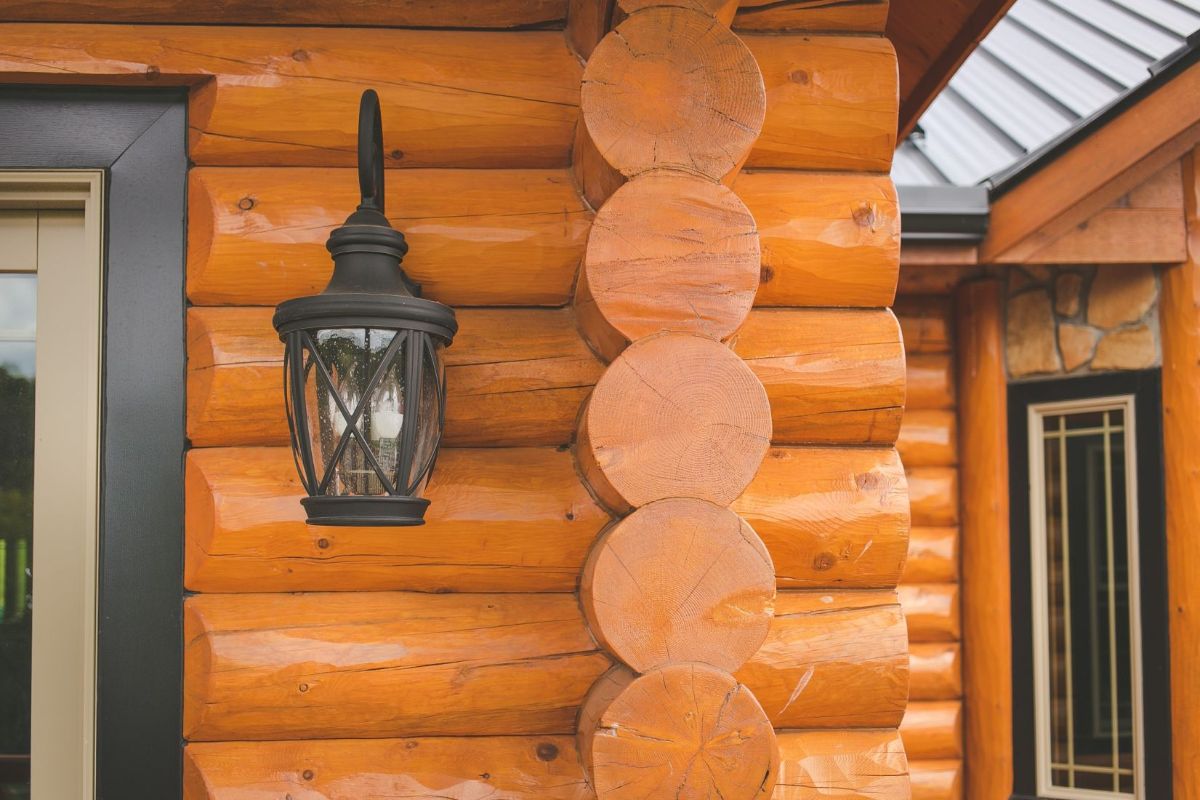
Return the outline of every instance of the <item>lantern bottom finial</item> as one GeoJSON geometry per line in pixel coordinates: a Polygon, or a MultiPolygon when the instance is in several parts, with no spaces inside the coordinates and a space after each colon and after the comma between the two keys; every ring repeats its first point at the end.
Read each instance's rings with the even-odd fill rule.
{"type": "Polygon", "coordinates": [[[300,499],[307,513],[308,524],[335,526],[415,526],[424,524],[424,514],[431,501],[417,497],[391,496],[369,497],[359,496],[311,496],[300,499]]]}

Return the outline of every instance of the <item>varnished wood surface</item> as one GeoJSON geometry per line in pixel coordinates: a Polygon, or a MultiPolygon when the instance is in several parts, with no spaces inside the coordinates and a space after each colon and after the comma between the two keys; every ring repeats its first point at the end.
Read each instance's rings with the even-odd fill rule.
{"type": "Polygon", "coordinates": [[[909,703],[904,719],[900,726],[900,730],[908,757],[912,762],[927,759],[959,759],[963,758],[962,743],[962,704],[958,701],[914,701],[909,703]]]}
{"type": "MultiPolygon", "coordinates": [[[[386,179],[389,220],[403,232],[411,248],[402,267],[423,289],[424,296],[454,305],[558,305],[568,299],[592,219],[565,170],[390,170],[386,179]]],[[[200,167],[189,172],[188,297],[196,304],[272,305],[284,299],[322,291],[333,267],[325,243],[331,229],[341,224],[358,201],[357,177],[353,169],[236,168],[200,167]]]]}
{"type": "Polygon", "coordinates": [[[11,24],[0,27],[4,47],[0,68],[7,82],[117,83],[128,86],[194,85],[189,106],[189,156],[198,165],[349,166],[355,164],[357,105],[362,89],[377,88],[382,108],[385,157],[391,166],[566,167],[578,114],[580,67],[558,31],[484,32],[382,29],[167,26],[105,26],[102,36],[90,25],[11,24]]]}
{"type": "MultiPolygon", "coordinates": [[[[432,502],[421,537],[398,537],[388,528],[326,528],[305,526],[300,487],[289,450],[278,448],[206,448],[192,450],[187,457],[186,584],[190,590],[213,592],[267,592],[411,589],[423,591],[573,591],[590,545],[609,518],[590,498],[574,472],[570,453],[552,448],[443,449],[427,493],[432,502]]],[[[746,492],[733,505],[768,545],[780,588],[882,588],[894,586],[904,565],[909,513],[904,476],[894,450],[883,448],[772,448],[746,492]]],[[[949,569],[944,545],[941,554],[925,557],[949,569]]]]}
{"type": "Polygon", "coordinates": [[[767,113],[761,134],[746,164],[747,168],[775,168],[889,172],[896,141],[898,99],[896,54],[886,38],[842,36],[821,37],[749,35],[742,37],[757,61],[766,87],[767,113]],[[851,97],[839,98],[843,91],[848,91],[851,97]]]}
{"type": "Polygon", "coordinates": [[[1007,800],[1012,788],[1012,744],[1013,738],[1011,584],[1010,566],[1007,377],[1005,370],[1005,282],[992,280],[962,284],[957,294],[957,332],[962,472],[962,554],[964,677],[966,704],[967,796],[984,800],[1007,800]]]}
{"type": "Polygon", "coordinates": [[[950,297],[945,295],[905,295],[897,298],[893,308],[901,326],[906,352],[917,354],[947,353],[952,351],[953,303],[950,297]]]}
{"type": "Polygon", "coordinates": [[[276,0],[222,0],[218,3],[199,3],[186,0],[163,0],[153,3],[124,0],[11,0],[0,7],[0,22],[151,23],[348,26],[352,25],[445,28],[561,28],[567,12],[567,0],[456,0],[450,4],[424,0],[359,0],[352,4],[331,0],[311,0],[301,3],[276,0]]]}
{"type": "Polygon", "coordinates": [[[777,733],[781,762],[773,800],[811,800],[815,797],[841,798],[845,800],[909,800],[909,767],[899,735],[893,730],[783,731],[777,733]]]}
{"type": "Polygon", "coordinates": [[[299,483],[290,451],[284,448],[216,448],[190,450],[186,464],[185,585],[193,591],[218,592],[403,589],[426,591],[573,591],[589,547],[610,517],[599,509],[575,475],[571,454],[548,448],[466,450],[443,448],[426,495],[432,503],[419,536],[397,535],[394,529],[375,527],[306,527],[299,483]]]}
{"type": "Polygon", "coordinates": [[[579,745],[585,772],[600,799],[635,800],[663,795],[682,798],[735,797],[758,800],[771,797],[780,755],[773,727],[753,694],[726,672],[704,664],[682,663],[661,667],[641,676],[620,667],[590,693],[580,714],[579,745]]]}
{"type": "Polygon", "coordinates": [[[595,543],[580,577],[579,601],[591,632],[601,647],[639,674],[680,662],[701,662],[725,671],[736,670],[760,649],[772,621],[776,591],[775,569],[766,547],[748,523],[731,510],[700,500],[673,498],[643,506],[608,529],[595,543]]]}
{"type": "Polygon", "coordinates": [[[740,173],[731,185],[753,213],[761,241],[761,281],[755,303],[760,306],[797,306],[884,307],[892,302],[898,277],[900,252],[900,213],[894,184],[888,175],[779,171],[751,171],[740,173]]]}
{"type": "MultiPolygon", "coordinates": [[[[582,204],[567,173],[560,170],[442,170],[389,171],[387,182],[389,214],[411,245],[403,266],[430,298],[456,305],[560,305],[568,302],[590,226],[591,212],[582,204]]],[[[272,305],[286,298],[321,291],[333,267],[324,245],[330,230],[341,223],[358,198],[355,174],[351,169],[232,168],[200,167],[189,173],[188,295],[194,304],[272,305]]],[[[757,222],[762,244],[762,267],[756,303],[762,306],[884,306],[894,293],[899,255],[899,217],[894,188],[888,176],[759,171],[739,174],[733,187],[757,222]]]]}
{"type": "Polygon", "coordinates": [[[958,461],[957,418],[954,411],[946,409],[929,410],[911,407],[905,411],[896,445],[907,467],[952,466],[958,461]]]}
{"type": "Polygon", "coordinates": [[[964,762],[960,759],[909,760],[911,779],[911,800],[964,800],[964,762]]]}
{"type": "MultiPolygon", "coordinates": [[[[460,328],[453,345],[443,352],[447,368],[447,396],[445,443],[450,446],[558,445],[570,442],[579,408],[604,369],[577,334],[574,315],[568,310],[486,309],[458,309],[460,328]]],[[[283,347],[270,323],[274,309],[194,307],[188,311],[188,435],[194,445],[280,445],[289,442],[286,419],[281,397],[283,347]]]]}
{"type": "Polygon", "coordinates": [[[580,330],[595,351],[611,361],[631,342],[664,331],[692,333],[723,341],[741,327],[753,304],[760,279],[760,246],[753,215],[735,193],[725,186],[689,174],[665,171],[638,177],[623,186],[598,210],[590,232],[574,298],[580,330]]]}
{"type": "Polygon", "coordinates": [[[923,527],[947,527],[956,525],[959,520],[958,469],[951,467],[919,467],[908,470],[908,481],[910,498],[913,509],[913,525],[923,527]]]}
{"type": "Polygon", "coordinates": [[[962,684],[961,645],[955,642],[910,643],[910,701],[955,699],[962,697],[962,684]]]}
{"type": "MultiPolygon", "coordinates": [[[[610,664],[591,640],[576,600],[571,594],[514,595],[394,593],[336,594],[196,595],[185,602],[185,734],[191,741],[334,738],[385,738],[397,736],[571,733],[585,693],[610,664]]],[[[898,724],[908,692],[907,636],[894,592],[781,593],[766,645],[737,673],[778,727],[889,727],[898,724]]]]}
{"type": "Polygon", "coordinates": [[[685,497],[727,505],[743,492],[757,471],[772,439],[772,408],[761,382],[745,362],[720,343],[694,335],[663,333],[635,342],[607,367],[581,412],[575,450],[579,473],[596,497],[612,511],[622,514],[659,499],[685,497]]]}
{"type": "MultiPolygon", "coordinates": [[[[477,800],[484,795],[505,800],[593,800],[595,795],[585,781],[572,736],[315,740],[271,742],[195,742],[185,748],[184,800],[236,800],[252,790],[270,797],[303,797],[310,792],[322,800],[359,800],[374,795],[425,793],[454,800],[477,800]]],[[[774,800],[810,800],[814,787],[850,800],[908,800],[908,767],[898,733],[893,730],[780,731],[777,735],[780,765],[774,800]]],[[[938,775],[959,762],[918,762],[930,775],[938,775]]],[[[925,800],[950,800],[950,794],[925,794],[925,800]]]]}
{"type": "Polygon", "coordinates": [[[248,796],[310,798],[325,800],[358,800],[416,795],[461,800],[475,800],[483,796],[513,800],[595,800],[578,764],[574,736],[494,737],[311,740],[272,742],[193,742],[184,749],[184,800],[234,800],[248,796]]]}
{"type": "Polygon", "coordinates": [[[905,583],[953,583],[958,580],[959,570],[959,551],[960,533],[957,527],[917,527],[912,530],[908,554],[902,578],[905,583]]]}
{"type": "Polygon", "coordinates": [[[934,410],[932,409],[952,410],[956,407],[956,388],[953,356],[948,353],[911,353],[906,360],[907,394],[907,408],[934,410]]]}
{"type": "Polygon", "coordinates": [[[894,727],[904,713],[909,683],[908,637],[894,591],[829,592],[781,592],[776,599],[775,619],[766,642],[750,662],[736,673],[739,680],[749,685],[777,728],[894,727]]]}
{"type": "Polygon", "coordinates": [[[899,594],[908,626],[910,640],[914,642],[953,642],[959,640],[962,632],[959,589],[957,584],[943,583],[919,584],[905,583],[899,587],[899,594]]]}
{"type": "Polygon", "coordinates": [[[747,521],[766,544],[775,564],[778,587],[801,589],[838,588],[890,588],[896,585],[905,560],[910,515],[905,477],[895,450],[884,448],[771,448],[746,492],[731,505],[747,521]]]}
{"type": "Polygon", "coordinates": [[[1200,471],[1200,294],[1200,154],[1194,152],[1184,159],[1183,179],[1188,225],[1189,260],[1163,271],[1160,306],[1163,364],[1162,378],[1168,580],[1172,724],[1173,786],[1175,800],[1197,800],[1200,796],[1200,690],[1195,677],[1200,670],[1200,542],[1195,532],[1200,529],[1200,495],[1196,490],[1196,478],[1200,471]]]}
{"type": "Polygon", "coordinates": [[[890,311],[804,309],[800,310],[761,310],[751,315],[733,342],[733,351],[746,360],[767,389],[775,422],[773,440],[783,443],[893,444],[898,434],[905,397],[905,368],[899,326],[890,311]],[[845,331],[844,338],[833,331],[845,331]]]}
{"type": "Polygon", "coordinates": [[[774,0],[744,0],[739,5],[733,23],[734,30],[742,32],[793,31],[854,33],[882,33],[888,16],[890,0],[793,0],[787,3],[774,0]]]}

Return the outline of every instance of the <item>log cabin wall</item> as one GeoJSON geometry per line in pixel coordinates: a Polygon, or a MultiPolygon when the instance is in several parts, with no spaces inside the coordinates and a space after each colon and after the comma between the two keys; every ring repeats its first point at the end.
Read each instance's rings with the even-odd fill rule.
{"type": "MultiPolygon", "coordinates": [[[[899,263],[899,216],[889,171],[897,117],[896,56],[882,33],[888,3],[650,3],[528,2],[376,5],[370,15],[321,2],[308,12],[232,6],[222,26],[129,23],[214,22],[168,4],[147,18],[132,1],[41,6],[57,23],[4,24],[0,72],[6,82],[189,87],[188,400],[185,644],[185,798],[232,798],[249,792],[344,799],[372,794],[583,798],[622,795],[619,748],[595,735],[637,725],[672,734],[655,769],[694,751],[670,686],[700,703],[737,695],[739,749],[685,789],[732,788],[730,796],[808,797],[814,787],[846,797],[908,798],[909,748],[917,797],[955,797],[958,776],[953,515],[947,463],[924,463],[905,474],[895,447],[905,401],[905,352],[892,304],[899,263]],[[321,243],[352,206],[355,106],[365,87],[377,88],[382,102],[391,217],[413,248],[405,266],[430,297],[458,306],[461,330],[448,356],[448,437],[431,487],[428,525],[415,531],[306,527],[281,404],[281,347],[269,323],[274,302],[320,289],[331,267],[321,243]],[[700,607],[663,610],[674,571],[691,576],[700,607]],[[602,555],[636,558],[651,587],[637,597],[602,555]],[[921,535],[898,597],[909,539],[909,481],[921,535]],[[692,572],[691,540],[703,536],[695,554],[722,568],[692,572]],[[660,536],[679,553],[637,549],[660,536]],[[614,624],[604,620],[607,602],[625,603],[614,624]],[[664,696],[640,675],[661,674],[664,696]]],[[[945,461],[946,445],[912,436],[910,452],[945,461]]]]}
{"type": "Polygon", "coordinates": [[[901,729],[911,768],[913,799],[964,798],[963,696],[961,606],[959,589],[961,541],[960,526],[956,360],[953,294],[936,291],[932,293],[905,293],[896,298],[895,311],[901,325],[907,361],[908,399],[897,446],[907,474],[911,501],[912,527],[908,556],[899,591],[908,626],[912,675],[909,704],[901,729]]]}

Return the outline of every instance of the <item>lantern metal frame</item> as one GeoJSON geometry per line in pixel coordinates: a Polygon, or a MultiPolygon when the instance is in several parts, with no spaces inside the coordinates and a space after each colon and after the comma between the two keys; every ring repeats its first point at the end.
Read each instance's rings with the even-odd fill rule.
{"type": "Polygon", "coordinates": [[[326,245],[334,260],[334,273],[322,294],[286,300],[278,305],[272,322],[285,345],[284,396],[293,453],[301,482],[308,496],[301,500],[311,524],[412,526],[422,524],[429,501],[417,495],[434,468],[445,421],[445,385],[437,348],[451,343],[458,327],[452,308],[420,296],[420,287],[407,278],[400,265],[409,248],[402,233],[392,228],[385,215],[382,123],[377,93],[368,88],[360,100],[358,139],[358,172],[361,202],[342,226],[332,231],[326,245]],[[343,329],[365,330],[364,351],[370,352],[370,332],[392,334],[380,360],[371,369],[355,408],[348,407],[318,343],[320,332],[343,329]],[[394,471],[384,470],[362,426],[375,391],[389,371],[402,366],[405,407],[394,471]],[[310,381],[318,381],[333,400],[344,425],[323,470],[316,462],[305,390],[310,381]],[[327,494],[334,485],[345,452],[357,447],[382,491],[377,494],[327,494]],[[420,406],[427,374],[433,380],[436,399],[436,435],[426,461],[413,469],[419,450],[420,406]]]}

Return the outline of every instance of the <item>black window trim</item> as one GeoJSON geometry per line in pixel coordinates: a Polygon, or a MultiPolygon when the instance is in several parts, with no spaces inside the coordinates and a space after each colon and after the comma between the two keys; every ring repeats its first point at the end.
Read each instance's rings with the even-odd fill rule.
{"type": "Polygon", "coordinates": [[[103,169],[107,173],[104,218],[104,288],[100,520],[98,594],[96,790],[97,798],[178,798],[182,796],[182,588],[185,426],[185,256],[187,99],[185,90],[139,90],[22,86],[0,88],[0,169],[103,169]]]}
{"type": "Polygon", "coordinates": [[[1030,543],[1030,493],[1028,423],[1028,406],[1041,403],[1129,394],[1135,397],[1141,613],[1145,797],[1154,800],[1170,800],[1172,793],[1167,574],[1161,391],[1161,370],[1153,369],[1011,384],[1008,389],[1009,460],[1013,654],[1013,800],[1040,800],[1036,790],[1036,747],[1034,709],[1030,543]]]}

